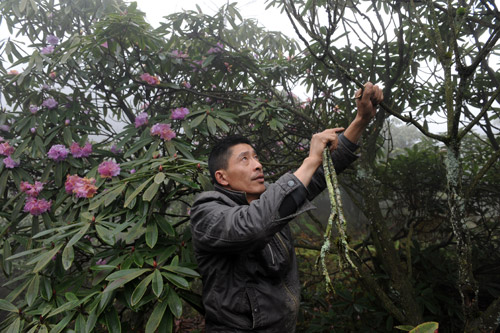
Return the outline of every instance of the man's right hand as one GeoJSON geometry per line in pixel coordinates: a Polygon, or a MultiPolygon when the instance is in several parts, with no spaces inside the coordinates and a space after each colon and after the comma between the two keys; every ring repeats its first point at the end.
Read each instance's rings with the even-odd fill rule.
{"type": "Polygon", "coordinates": [[[322,163],[322,156],[324,150],[326,146],[330,143],[330,150],[336,149],[338,142],[338,138],[337,133],[342,132],[345,128],[335,128],[331,129],[327,129],[322,132],[314,134],[310,142],[310,146],[309,155],[303,162],[301,166],[293,174],[301,181],[303,185],[307,187],[309,184],[313,175],[322,163]]]}

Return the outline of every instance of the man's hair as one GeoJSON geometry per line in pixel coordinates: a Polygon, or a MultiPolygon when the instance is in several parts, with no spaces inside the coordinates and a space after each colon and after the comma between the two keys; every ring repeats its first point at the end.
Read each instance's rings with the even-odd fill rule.
{"type": "Polygon", "coordinates": [[[216,171],[222,169],[227,169],[228,165],[228,161],[231,155],[231,148],[236,145],[241,144],[245,144],[252,145],[249,139],[241,135],[229,135],[217,142],[211,151],[208,160],[208,166],[211,177],[214,184],[218,184],[215,175],[216,171]]]}

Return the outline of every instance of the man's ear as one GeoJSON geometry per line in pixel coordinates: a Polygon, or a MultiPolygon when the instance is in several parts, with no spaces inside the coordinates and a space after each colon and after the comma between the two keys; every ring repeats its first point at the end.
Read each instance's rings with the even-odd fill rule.
{"type": "Polygon", "coordinates": [[[215,178],[217,182],[218,183],[223,186],[225,186],[229,185],[229,183],[226,178],[226,173],[224,169],[220,169],[215,172],[215,178]]]}

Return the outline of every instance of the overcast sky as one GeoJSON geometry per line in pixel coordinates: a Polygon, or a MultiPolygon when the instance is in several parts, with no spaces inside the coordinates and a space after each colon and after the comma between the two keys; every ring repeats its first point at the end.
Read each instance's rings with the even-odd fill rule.
{"type": "Polygon", "coordinates": [[[294,35],[293,29],[285,13],[280,13],[279,8],[271,7],[265,11],[267,0],[246,0],[238,1],[216,0],[169,0],[165,1],[151,0],[137,0],[138,8],[145,12],[148,21],[152,26],[156,27],[159,21],[161,21],[163,16],[173,13],[185,10],[196,10],[196,4],[200,7],[205,14],[213,14],[224,5],[228,3],[238,2],[237,7],[244,18],[252,18],[258,20],[258,22],[269,30],[275,30],[283,32],[290,36],[294,35]]]}

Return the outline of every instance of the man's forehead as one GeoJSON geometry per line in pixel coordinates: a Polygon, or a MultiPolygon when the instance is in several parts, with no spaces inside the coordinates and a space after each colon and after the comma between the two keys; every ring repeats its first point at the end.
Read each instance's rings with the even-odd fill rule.
{"type": "Polygon", "coordinates": [[[255,152],[254,148],[250,145],[244,143],[240,143],[231,147],[231,157],[236,157],[243,154],[251,154],[255,153],[255,152]]]}

